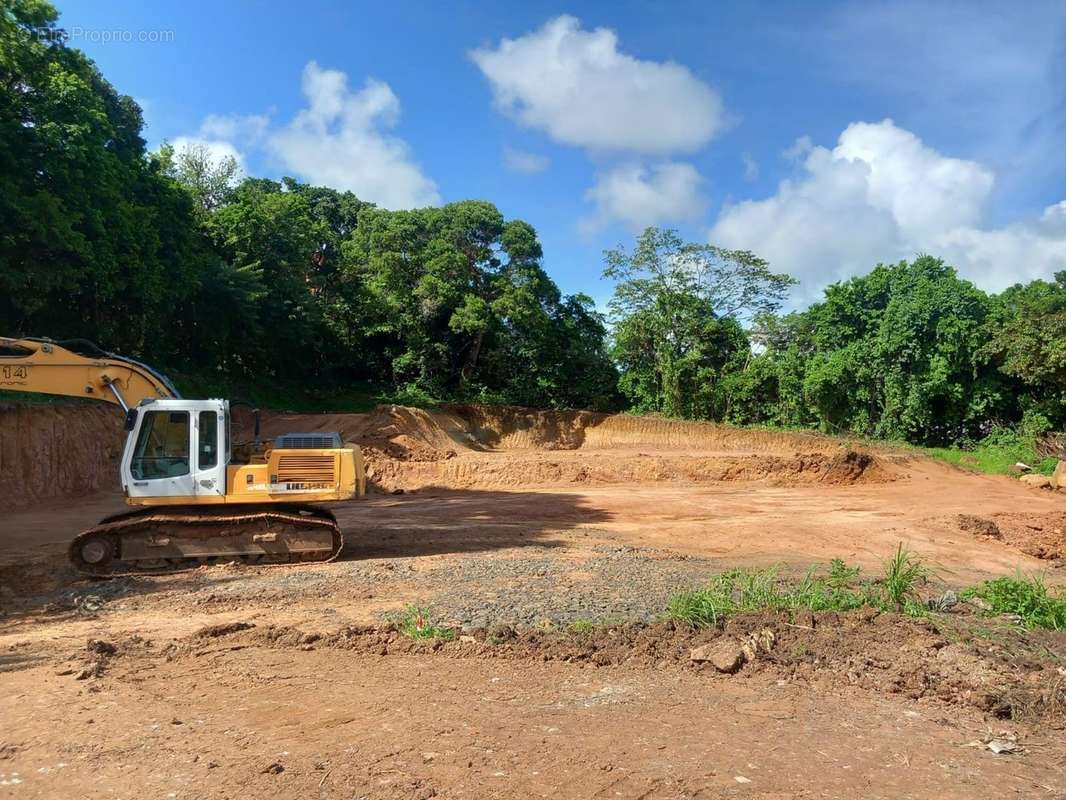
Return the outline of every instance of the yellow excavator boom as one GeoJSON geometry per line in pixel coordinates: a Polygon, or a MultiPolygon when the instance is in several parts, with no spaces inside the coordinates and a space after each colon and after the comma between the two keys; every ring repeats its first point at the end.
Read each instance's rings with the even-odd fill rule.
{"type": "Polygon", "coordinates": [[[95,399],[119,405],[124,411],[137,406],[143,399],[180,399],[180,394],[166,377],[150,367],[135,360],[104,351],[85,340],[52,341],[48,339],[26,338],[17,339],[0,337],[0,389],[95,399]]]}

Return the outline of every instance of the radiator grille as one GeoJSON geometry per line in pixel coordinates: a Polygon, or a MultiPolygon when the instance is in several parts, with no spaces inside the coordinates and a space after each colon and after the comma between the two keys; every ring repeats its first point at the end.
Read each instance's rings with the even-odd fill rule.
{"type": "Polygon", "coordinates": [[[277,483],[320,484],[334,484],[336,480],[336,458],[332,455],[302,454],[284,454],[279,456],[277,476],[277,483]]]}
{"type": "Polygon", "coordinates": [[[343,447],[339,433],[333,432],[326,433],[290,433],[277,437],[274,444],[275,449],[339,449],[343,447]]]}

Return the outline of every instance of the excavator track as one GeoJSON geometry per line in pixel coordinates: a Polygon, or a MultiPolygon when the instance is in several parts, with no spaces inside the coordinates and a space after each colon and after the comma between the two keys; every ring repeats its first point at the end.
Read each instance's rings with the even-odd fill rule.
{"type": "Polygon", "coordinates": [[[339,557],[344,539],[334,516],[330,511],[312,506],[287,505],[279,506],[146,508],[111,516],[75,537],[69,548],[69,559],[81,573],[95,577],[112,577],[186,570],[207,564],[236,562],[258,566],[329,562],[339,557]]]}

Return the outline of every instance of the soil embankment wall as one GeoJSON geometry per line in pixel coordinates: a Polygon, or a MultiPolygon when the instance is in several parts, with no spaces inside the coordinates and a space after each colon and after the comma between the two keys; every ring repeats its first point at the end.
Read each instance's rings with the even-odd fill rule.
{"type": "Polygon", "coordinates": [[[24,508],[49,499],[83,496],[100,490],[118,488],[118,464],[124,439],[122,414],[112,406],[61,405],[0,407],[0,496],[8,509],[24,508]]]}

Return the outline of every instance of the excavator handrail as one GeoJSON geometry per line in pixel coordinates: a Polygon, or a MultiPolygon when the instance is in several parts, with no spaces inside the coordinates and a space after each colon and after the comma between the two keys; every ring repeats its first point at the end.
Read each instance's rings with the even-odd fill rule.
{"type": "Polygon", "coordinates": [[[180,399],[181,395],[171,381],[159,371],[134,359],[104,350],[86,339],[54,340],[42,337],[26,337],[16,338],[0,337],[0,389],[90,398],[118,404],[125,411],[146,399],[180,399]]]}

